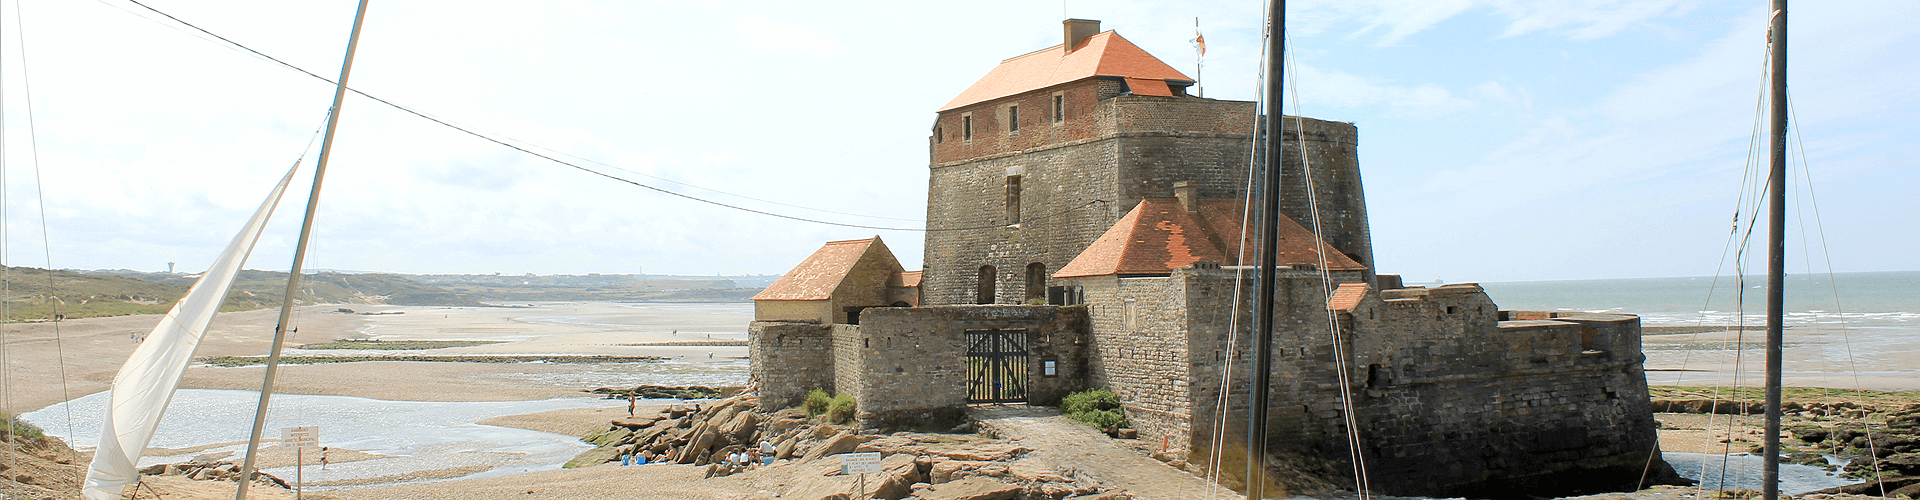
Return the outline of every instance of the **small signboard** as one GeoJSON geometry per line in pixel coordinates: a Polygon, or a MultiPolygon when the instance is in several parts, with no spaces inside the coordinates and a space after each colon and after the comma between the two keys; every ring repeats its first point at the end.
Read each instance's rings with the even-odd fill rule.
{"type": "Polygon", "coordinates": [[[857,474],[878,473],[882,471],[881,462],[881,452],[867,452],[865,453],[847,453],[839,455],[843,467],[848,474],[857,474]]]}
{"type": "Polygon", "coordinates": [[[290,427],[284,428],[283,445],[295,447],[305,451],[318,452],[318,426],[306,426],[304,427],[290,427]]]}

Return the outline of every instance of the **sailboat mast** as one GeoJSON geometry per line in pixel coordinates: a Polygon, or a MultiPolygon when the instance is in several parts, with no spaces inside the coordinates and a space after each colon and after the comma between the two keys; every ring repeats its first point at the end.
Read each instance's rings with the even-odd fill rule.
{"type": "Polygon", "coordinates": [[[1267,73],[1265,89],[1265,139],[1260,220],[1260,269],[1257,281],[1257,301],[1251,370],[1249,421],[1247,444],[1247,499],[1252,500],[1264,499],[1266,442],[1270,390],[1274,305],[1276,285],[1280,178],[1283,148],[1282,113],[1285,0],[1272,0],[1269,9],[1269,27],[1267,73]]]}
{"type": "Polygon", "coordinates": [[[302,270],[323,181],[348,85],[349,74],[363,22],[368,0],[360,0],[352,28],[346,53],[336,87],[301,229],[299,235],[267,365],[245,458],[235,500],[244,500],[255,471],[256,453],[262,437],[264,423],[272,392],[283,343],[290,323],[292,309],[301,279],[302,270]]]}
{"type": "Polygon", "coordinates": [[[1770,64],[1770,121],[1769,234],[1767,322],[1766,388],[1763,494],[1764,500],[1776,500],[1779,494],[1778,477],[1780,448],[1783,322],[1784,306],[1784,220],[1786,205],[1787,145],[1786,130],[1789,111],[1786,90],[1787,62],[1787,0],[1772,0],[1769,36],[1770,64]]]}

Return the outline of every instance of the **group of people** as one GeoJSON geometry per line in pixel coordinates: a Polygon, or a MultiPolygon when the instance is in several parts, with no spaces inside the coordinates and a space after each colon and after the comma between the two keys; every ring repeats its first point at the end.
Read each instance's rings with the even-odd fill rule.
{"type": "Polygon", "coordinates": [[[677,461],[676,450],[670,448],[666,451],[658,454],[649,449],[643,449],[637,454],[628,453],[622,456],[622,465],[642,465],[666,463],[677,461]]]}

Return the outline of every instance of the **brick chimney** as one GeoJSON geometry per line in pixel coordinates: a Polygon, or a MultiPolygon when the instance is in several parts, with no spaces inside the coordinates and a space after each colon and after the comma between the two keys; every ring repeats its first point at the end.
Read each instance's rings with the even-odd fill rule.
{"type": "Polygon", "coordinates": [[[1074,19],[1068,19],[1063,22],[1064,42],[1064,51],[1070,53],[1074,51],[1077,44],[1088,37],[1100,33],[1100,21],[1096,20],[1074,19]]]}
{"type": "Polygon", "coordinates": [[[1198,197],[1197,188],[1187,181],[1178,181],[1173,184],[1173,190],[1176,197],[1184,209],[1189,212],[1193,212],[1197,211],[1197,207],[1198,197]]]}

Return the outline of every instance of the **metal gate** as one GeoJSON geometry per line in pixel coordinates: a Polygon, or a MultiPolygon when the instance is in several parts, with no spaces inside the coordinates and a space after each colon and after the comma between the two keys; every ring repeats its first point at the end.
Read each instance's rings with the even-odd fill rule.
{"type": "Polygon", "coordinates": [[[986,330],[969,330],[965,332],[968,347],[965,359],[968,373],[968,401],[972,403],[994,403],[1025,402],[1027,397],[1027,380],[1029,373],[1027,343],[1027,331],[1023,329],[990,329],[986,330]]]}

